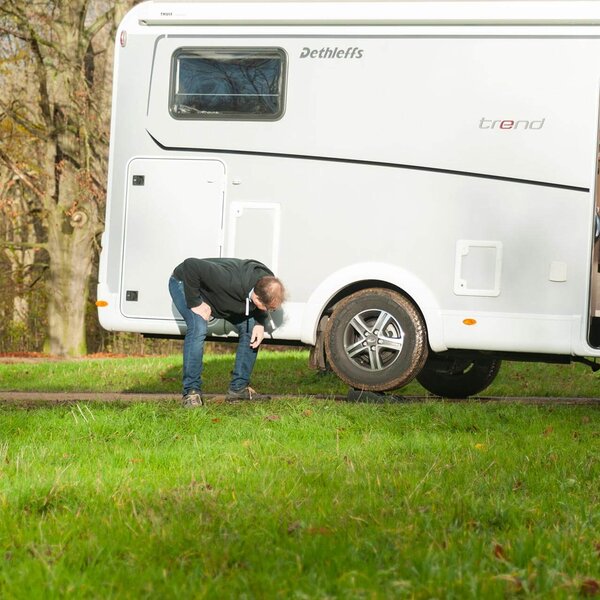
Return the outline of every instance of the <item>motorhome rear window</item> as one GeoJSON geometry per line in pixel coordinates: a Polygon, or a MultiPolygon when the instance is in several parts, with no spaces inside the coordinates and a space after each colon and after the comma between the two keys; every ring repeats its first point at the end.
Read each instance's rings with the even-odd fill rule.
{"type": "Polygon", "coordinates": [[[238,119],[253,120],[258,119],[273,120],[279,118],[283,111],[283,98],[285,63],[285,54],[283,50],[258,48],[246,49],[188,49],[180,49],[174,54],[170,106],[171,113],[175,118],[188,119],[238,119]]]}

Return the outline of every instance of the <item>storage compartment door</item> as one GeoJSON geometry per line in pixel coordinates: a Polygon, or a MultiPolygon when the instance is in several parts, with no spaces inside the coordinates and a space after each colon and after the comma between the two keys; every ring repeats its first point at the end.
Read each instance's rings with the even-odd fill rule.
{"type": "Polygon", "coordinates": [[[228,233],[229,241],[227,250],[228,256],[246,259],[250,258],[260,261],[276,273],[278,269],[279,239],[280,233],[280,205],[275,203],[245,202],[238,201],[231,203],[228,233]]]}
{"type": "Polygon", "coordinates": [[[592,268],[591,268],[589,317],[588,326],[588,341],[589,345],[595,348],[600,348],[600,115],[599,118],[599,128],[597,136],[596,153],[596,160],[595,199],[594,238],[592,242],[592,268]]]}
{"type": "Polygon", "coordinates": [[[173,305],[168,290],[168,279],[175,266],[187,257],[219,257],[222,253],[222,218],[225,174],[223,162],[208,160],[181,159],[135,159],[129,164],[126,202],[125,231],[121,293],[121,310],[124,317],[166,319],[180,318],[173,305]]]}

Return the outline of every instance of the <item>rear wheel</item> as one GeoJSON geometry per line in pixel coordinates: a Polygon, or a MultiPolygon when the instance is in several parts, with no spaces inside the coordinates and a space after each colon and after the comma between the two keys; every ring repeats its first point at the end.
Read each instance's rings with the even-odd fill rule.
{"type": "Polygon", "coordinates": [[[388,289],[372,288],[354,293],[337,304],[328,322],[325,332],[325,349],[328,360],[334,372],[345,382],[355,388],[371,391],[386,391],[399,388],[414,378],[425,362],[427,355],[427,337],[424,322],[416,307],[406,298],[397,292],[388,289]]]}
{"type": "Polygon", "coordinates": [[[464,398],[479,393],[488,387],[498,374],[501,364],[499,359],[482,355],[476,357],[444,356],[431,354],[422,370],[417,377],[418,382],[426,389],[433,394],[449,398],[464,398]]]}

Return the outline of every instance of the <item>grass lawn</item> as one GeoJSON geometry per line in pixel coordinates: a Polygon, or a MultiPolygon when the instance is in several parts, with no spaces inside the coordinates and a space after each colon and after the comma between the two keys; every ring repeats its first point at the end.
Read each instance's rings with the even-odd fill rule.
{"type": "MultiPolygon", "coordinates": [[[[0,390],[76,392],[132,392],[179,393],[181,385],[181,355],[86,360],[47,361],[0,364],[0,390]]],[[[600,396],[600,372],[595,373],[582,364],[559,365],[528,363],[504,362],[497,379],[481,394],[487,396],[560,397],[584,397],[595,398],[600,396]]],[[[318,373],[308,368],[308,351],[302,350],[279,352],[262,350],[251,384],[260,392],[295,395],[345,395],[349,389],[335,375],[318,373]]],[[[234,358],[232,354],[213,354],[205,356],[204,389],[205,393],[224,393],[227,389],[234,358]]],[[[404,395],[431,396],[415,381],[397,392],[404,395]]]]}
{"type": "MultiPolygon", "coordinates": [[[[235,404],[213,404],[188,412],[173,401],[110,404],[90,403],[26,409],[0,403],[0,598],[455,598],[580,598],[600,594],[600,406],[426,401],[411,403],[360,404],[309,398],[310,394],[341,394],[346,390],[331,376],[318,376],[306,370],[306,355],[302,352],[260,357],[254,384],[263,391],[304,395],[301,399],[235,404]]],[[[0,389],[178,392],[180,357],[0,364],[0,389]]],[[[597,377],[578,366],[509,365],[488,394],[513,396],[515,387],[526,395],[592,396],[597,377]]],[[[207,359],[207,391],[223,392],[231,365],[231,356],[207,359]]],[[[409,393],[423,394],[416,384],[409,393]]]]}

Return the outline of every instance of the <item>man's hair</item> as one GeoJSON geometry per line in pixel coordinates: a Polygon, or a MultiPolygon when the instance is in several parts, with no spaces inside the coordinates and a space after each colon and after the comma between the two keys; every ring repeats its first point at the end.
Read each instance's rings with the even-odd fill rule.
{"type": "Polygon", "coordinates": [[[260,301],[268,308],[272,307],[274,305],[278,306],[285,301],[286,292],[283,283],[277,278],[273,276],[264,276],[258,280],[254,288],[254,291],[260,301]]]}

